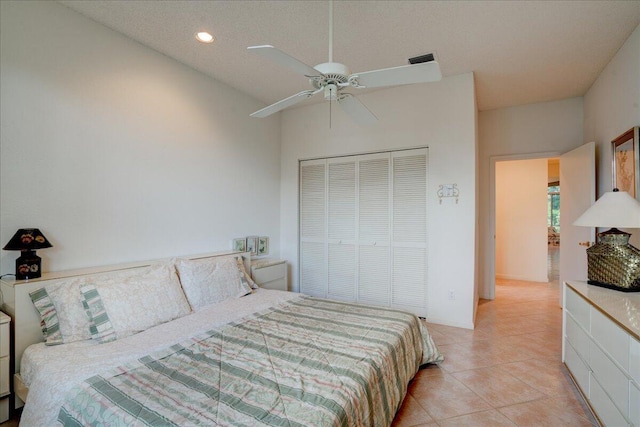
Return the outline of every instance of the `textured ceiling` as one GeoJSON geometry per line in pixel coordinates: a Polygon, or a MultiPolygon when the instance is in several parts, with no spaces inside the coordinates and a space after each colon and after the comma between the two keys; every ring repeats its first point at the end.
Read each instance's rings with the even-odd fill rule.
{"type": "MultiPolygon", "coordinates": [[[[346,64],[353,73],[408,64],[407,58],[436,51],[444,77],[474,71],[479,109],[484,110],[584,95],[605,66],[640,22],[640,1],[338,1],[334,2],[334,61],[346,64]]],[[[270,44],[312,66],[328,61],[329,20],[327,1],[176,1],[60,0],[63,4],[168,56],[188,65],[268,104],[309,88],[307,79],[246,51],[247,46],[270,44]],[[211,46],[196,42],[193,35],[198,30],[207,30],[215,35],[216,41],[211,46]]]]}

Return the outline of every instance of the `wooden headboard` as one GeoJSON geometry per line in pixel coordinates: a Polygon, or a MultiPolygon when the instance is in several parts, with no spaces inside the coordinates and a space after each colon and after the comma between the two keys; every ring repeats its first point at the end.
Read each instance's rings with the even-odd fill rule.
{"type": "Polygon", "coordinates": [[[22,354],[29,345],[44,341],[40,324],[40,316],[30,298],[29,293],[57,280],[81,277],[87,275],[96,276],[125,270],[138,269],[162,262],[167,262],[177,258],[186,259],[198,259],[237,254],[243,256],[246,270],[250,273],[250,252],[218,252],[213,253],[194,255],[108,266],[43,274],[41,278],[17,281],[4,279],[0,280],[0,290],[2,294],[2,302],[1,309],[12,318],[13,333],[12,340],[11,363],[14,367],[13,373],[19,373],[22,354]]]}

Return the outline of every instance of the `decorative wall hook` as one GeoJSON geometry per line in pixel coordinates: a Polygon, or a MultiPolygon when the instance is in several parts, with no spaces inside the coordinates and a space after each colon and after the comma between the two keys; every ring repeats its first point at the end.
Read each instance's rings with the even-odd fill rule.
{"type": "Polygon", "coordinates": [[[457,184],[440,184],[437,193],[439,200],[439,204],[442,204],[442,199],[449,197],[454,197],[457,205],[459,198],[459,192],[457,184]]]}

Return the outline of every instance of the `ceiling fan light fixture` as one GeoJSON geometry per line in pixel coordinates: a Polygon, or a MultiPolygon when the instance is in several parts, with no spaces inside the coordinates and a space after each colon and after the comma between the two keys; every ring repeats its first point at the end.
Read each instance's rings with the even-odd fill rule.
{"type": "Polygon", "coordinates": [[[205,43],[213,43],[215,39],[214,36],[209,33],[205,31],[200,31],[195,34],[195,38],[200,42],[205,43]]]}
{"type": "Polygon", "coordinates": [[[338,100],[338,89],[337,85],[333,84],[328,84],[323,88],[324,90],[324,96],[325,100],[334,101],[338,100]]]}

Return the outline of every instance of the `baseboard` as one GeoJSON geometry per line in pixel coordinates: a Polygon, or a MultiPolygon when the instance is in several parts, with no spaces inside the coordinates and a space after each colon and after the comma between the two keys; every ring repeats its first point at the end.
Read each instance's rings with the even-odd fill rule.
{"type": "Polygon", "coordinates": [[[521,276],[517,275],[499,274],[496,274],[496,279],[507,280],[529,281],[532,282],[546,283],[550,282],[547,276],[541,277],[521,276]]]}
{"type": "Polygon", "coordinates": [[[448,326],[473,330],[475,327],[474,323],[460,323],[452,322],[441,319],[435,317],[431,317],[427,316],[425,319],[427,323],[431,323],[439,325],[448,326]]]}

